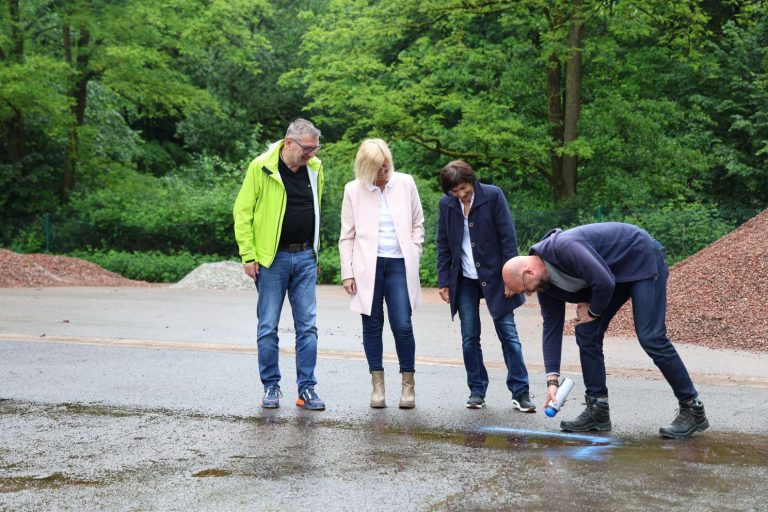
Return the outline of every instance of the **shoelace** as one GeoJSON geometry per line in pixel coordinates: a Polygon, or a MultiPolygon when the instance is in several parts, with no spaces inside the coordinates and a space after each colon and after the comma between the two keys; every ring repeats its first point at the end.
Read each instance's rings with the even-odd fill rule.
{"type": "Polygon", "coordinates": [[[677,409],[676,411],[677,415],[675,419],[671,422],[676,425],[685,423],[688,418],[692,417],[692,411],[688,409],[683,410],[677,409]]]}
{"type": "Polygon", "coordinates": [[[276,386],[272,386],[268,387],[264,394],[264,397],[269,398],[280,398],[282,397],[282,393],[280,389],[276,386]]]}

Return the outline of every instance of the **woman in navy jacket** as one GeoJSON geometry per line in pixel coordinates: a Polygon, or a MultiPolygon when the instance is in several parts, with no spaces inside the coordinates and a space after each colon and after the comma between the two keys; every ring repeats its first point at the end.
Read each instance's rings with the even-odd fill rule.
{"type": "Polygon", "coordinates": [[[501,344],[507,371],[507,386],[512,394],[514,407],[524,412],[535,412],[535,406],[530,400],[528,376],[514,318],[514,309],[524,303],[523,295],[506,292],[501,276],[501,268],[507,260],[517,255],[517,244],[514,223],[504,194],[498,187],[477,182],[472,166],[458,159],[446,165],[440,172],[440,186],[445,195],[440,198],[437,242],[438,250],[437,264],[439,293],[442,299],[450,304],[452,319],[458,311],[461,324],[463,354],[470,394],[466,407],[476,409],[483,408],[488,384],[488,375],[483,362],[480,335],[479,303],[481,298],[485,299],[501,344]]]}

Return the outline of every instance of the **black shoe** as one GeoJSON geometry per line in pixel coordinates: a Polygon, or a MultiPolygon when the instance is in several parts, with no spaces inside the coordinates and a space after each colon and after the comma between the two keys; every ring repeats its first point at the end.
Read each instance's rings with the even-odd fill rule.
{"type": "Polygon", "coordinates": [[[480,409],[485,407],[485,403],[484,398],[478,395],[471,395],[466,403],[466,408],[473,409],[480,409]]]}
{"type": "Polygon", "coordinates": [[[513,398],[512,403],[513,407],[523,412],[532,413],[536,411],[536,407],[531,400],[529,392],[525,392],[518,396],[513,398]]]}
{"type": "Polygon", "coordinates": [[[671,424],[660,428],[659,433],[662,437],[669,438],[685,438],[689,437],[698,431],[703,431],[707,429],[709,425],[703,404],[700,400],[695,399],[687,402],[679,402],[679,409],[676,417],[671,424]]]}
{"type": "Polygon", "coordinates": [[[561,421],[560,428],[565,431],[575,432],[598,431],[611,431],[611,426],[609,408],[607,398],[594,398],[585,395],[585,400],[586,408],[578,417],[571,421],[561,421]]]}

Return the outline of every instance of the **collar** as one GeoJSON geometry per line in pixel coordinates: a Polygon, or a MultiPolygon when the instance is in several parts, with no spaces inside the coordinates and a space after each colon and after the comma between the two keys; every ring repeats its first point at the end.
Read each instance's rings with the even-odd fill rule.
{"type": "MultiPolygon", "coordinates": [[[[376,190],[380,190],[380,188],[374,184],[365,184],[366,188],[371,192],[375,191],[376,190]]],[[[391,189],[392,187],[392,176],[390,176],[390,178],[386,184],[385,185],[385,189],[391,189]]]]}

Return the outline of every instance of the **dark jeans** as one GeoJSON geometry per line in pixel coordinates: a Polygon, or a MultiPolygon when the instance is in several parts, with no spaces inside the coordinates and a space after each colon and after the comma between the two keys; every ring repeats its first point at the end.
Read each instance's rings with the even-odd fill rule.
{"type": "Polygon", "coordinates": [[[593,397],[607,396],[606,375],[603,350],[604,335],[611,320],[624,303],[631,298],[636,334],[642,347],[662,373],[680,402],[695,399],[698,395],[685,366],[666,334],[665,316],[666,312],[666,295],[668,271],[663,249],[657,242],[656,262],[658,274],[654,277],[638,281],[617,284],[609,306],[599,318],[591,322],[577,326],[575,331],[577,343],[579,347],[582,370],[587,395],[593,397]]]}
{"type": "Polygon", "coordinates": [[[415,342],[411,320],[412,313],[408,291],[404,259],[378,257],[376,267],[376,272],[371,315],[362,315],[363,335],[363,344],[370,371],[376,371],[383,370],[383,345],[382,336],[384,321],[383,305],[386,300],[389,324],[393,334],[401,372],[413,372],[415,368],[415,342]]]}
{"type": "MultiPolygon", "coordinates": [[[[489,381],[487,372],[483,362],[481,343],[481,329],[479,309],[479,305],[482,294],[482,289],[478,280],[469,279],[460,275],[457,290],[457,304],[461,325],[463,355],[470,395],[485,397],[489,381]]],[[[494,320],[495,329],[502,346],[503,357],[508,370],[506,384],[515,399],[529,390],[528,375],[524,361],[513,312],[494,320]]]]}

